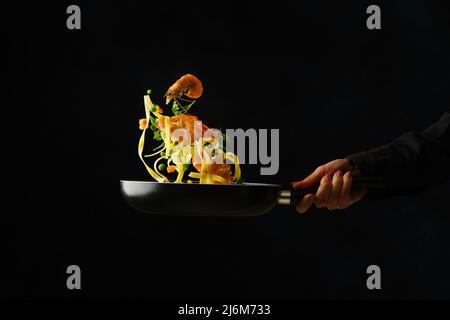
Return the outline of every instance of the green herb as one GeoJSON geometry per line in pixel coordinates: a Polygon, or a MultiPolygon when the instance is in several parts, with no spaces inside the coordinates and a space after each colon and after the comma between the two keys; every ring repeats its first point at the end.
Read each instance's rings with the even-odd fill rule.
{"type": "MultiPolygon", "coordinates": [[[[149,128],[153,131],[153,138],[158,141],[162,140],[161,134],[159,130],[156,125],[156,119],[154,117],[150,116],[149,119],[151,124],[149,128]]],[[[152,107],[152,109],[154,108],[156,107],[152,107]]]]}
{"type": "Polygon", "coordinates": [[[165,164],[162,163],[158,165],[158,169],[161,171],[164,171],[166,167],[165,164]]]}
{"type": "Polygon", "coordinates": [[[153,131],[153,138],[158,141],[159,141],[163,140],[159,131],[153,131]]]}
{"type": "Polygon", "coordinates": [[[193,105],[195,102],[195,100],[193,101],[188,105],[184,107],[175,100],[173,100],[172,107],[172,111],[174,115],[183,115],[187,114],[189,110],[193,105]]]}
{"type": "Polygon", "coordinates": [[[179,115],[183,114],[179,109],[179,107],[176,101],[174,100],[172,104],[172,111],[174,115],[179,115]]]}
{"type": "Polygon", "coordinates": [[[153,151],[157,151],[156,150],[165,146],[165,145],[164,141],[163,143],[153,149],[153,151]]]}

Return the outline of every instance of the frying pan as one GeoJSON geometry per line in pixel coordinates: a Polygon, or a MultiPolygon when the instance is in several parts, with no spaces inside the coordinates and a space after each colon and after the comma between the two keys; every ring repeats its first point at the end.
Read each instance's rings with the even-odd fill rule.
{"type": "MultiPolygon", "coordinates": [[[[309,189],[299,189],[283,190],[282,185],[256,183],[234,184],[186,184],[164,183],[145,181],[137,181],[121,180],[121,193],[130,206],[138,211],[146,213],[169,215],[198,216],[255,216],[267,213],[277,204],[295,206],[306,194],[317,192],[318,184],[309,189]]],[[[383,188],[382,179],[370,177],[354,177],[352,187],[356,188],[379,189],[383,188]]]]}

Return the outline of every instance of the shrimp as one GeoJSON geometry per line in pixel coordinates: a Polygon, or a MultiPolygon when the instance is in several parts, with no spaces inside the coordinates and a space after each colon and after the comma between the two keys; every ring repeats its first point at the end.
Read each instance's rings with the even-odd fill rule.
{"type": "Polygon", "coordinates": [[[184,95],[192,99],[197,99],[202,95],[203,91],[203,86],[201,82],[198,78],[191,74],[186,74],[176,81],[168,90],[164,96],[166,97],[166,105],[173,99],[179,98],[184,95]]]}
{"type": "MultiPolygon", "coordinates": [[[[194,123],[200,120],[196,116],[190,115],[179,115],[170,117],[170,132],[173,132],[174,130],[182,128],[187,130],[191,141],[183,141],[184,144],[189,144],[193,143],[194,135],[194,123]]],[[[157,127],[160,131],[164,132],[165,128],[165,122],[158,119],[157,127]]],[[[203,136],[204,132],[209,129],[207,126],[202,123],[202,130],[201,135],[203,136]]]]}

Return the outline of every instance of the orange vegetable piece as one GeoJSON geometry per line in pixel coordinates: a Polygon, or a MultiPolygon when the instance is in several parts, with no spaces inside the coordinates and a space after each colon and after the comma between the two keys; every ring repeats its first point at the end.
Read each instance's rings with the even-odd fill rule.
{"type": "Polygon", "coordinates": [[[139,122],[139,128],[140,130],[144,130],[144,129],[148,128],[148,124],[147,119],[140,119],[139,122]]]}
{"type": "Polygon", "coordinates": [[[167,171],[168,173],[172,173],[175,172],[176,168],[175,166],[171,165],[167,167],[167,171]]]}

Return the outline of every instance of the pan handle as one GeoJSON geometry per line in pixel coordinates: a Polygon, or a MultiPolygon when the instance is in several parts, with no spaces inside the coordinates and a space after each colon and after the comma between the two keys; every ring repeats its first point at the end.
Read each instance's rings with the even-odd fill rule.
{"type": "MultiPolygon", "coordinates": [[[[283,205],[290,205],[295,206],[302,200],[305,195],[310,194],[314,194],[318,191],[319,184],[317,184],[312,187],[307,189],[298,189],[284,190],[280,192],[278,200],[278,204],[283,205]]],[[[383,178],[379,177],[374,177],[354,176],[352,183],[352,188],[375,190],[381,190],[385,189],[385,183],[383,178]]]]}

